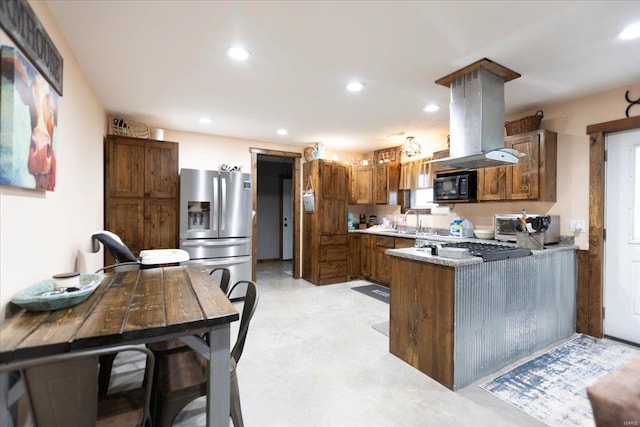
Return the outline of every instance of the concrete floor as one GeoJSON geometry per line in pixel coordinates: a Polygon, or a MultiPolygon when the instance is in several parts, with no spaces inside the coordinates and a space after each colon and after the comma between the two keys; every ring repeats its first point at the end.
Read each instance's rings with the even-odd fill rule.
{"type": "MultiPolygon", "coordinates": [[[[350,289],[368,282],[356,282],[327,286],[315,286],[305,281],[291,279],[291,263],[258,263],[259,304],[250,328],[244,352],[238,370],[244,420],[247,426],[283,427],[372,426],[540,426],[544,425],[526,414],[487,393],[475,384],[456,392],[451,391],[389,353],[388,338],[371,327],[389,319],[389,305],[350,289]]],[[[205,402],[202,397],[186,407],[177,418],[175,426],[205,426],[203,414],[205,402]]]]}

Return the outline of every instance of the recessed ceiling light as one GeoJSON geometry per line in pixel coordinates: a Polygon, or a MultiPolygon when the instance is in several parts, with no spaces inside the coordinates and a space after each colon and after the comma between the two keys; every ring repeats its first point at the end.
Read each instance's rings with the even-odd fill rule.
{"type": "Polygon", "coordinates": [[[351,81],[346,87],[347,90],[351,92],[357,92],[361,91],[364,87],[364,85],[362,82],[356,81],[351,81]]]}
{"type": "Polygon", "coordinates": [[[629,40],[633,39],[638,38],[640,37],[640,23],[635,23],[628,26],[619,34],[619,38],[623,40],[629,40]]]}
{"type": "Polygon", "coordinates": [[[288,134],[288,131],[285,129],[282,128],[277,130],[277,134],[283,136],[288,134]]]}
{"type": "Polygon", "coordinates": [[[198,119],[199,122],[203,124],[206,124],[211,123],[211,119],[210,119],[206,117],[202,117],[198,119]]]}
{"type": "Polygon", "coordinates": [[[440,106],[435,104],[430,104],[426,106],[425,106],[423,110],[426,112],[434,112],[439,110],[440,108],[440,106]]]}
{"type": "Polygon", "coordinates": [[[228,48],[226,52],[227,52],[228,56],[235,60],[243,61],[244,60],[248,59],[250,55],[249,51],[244,48],[235,46],[237,47],[232,47],[228,48]]]}

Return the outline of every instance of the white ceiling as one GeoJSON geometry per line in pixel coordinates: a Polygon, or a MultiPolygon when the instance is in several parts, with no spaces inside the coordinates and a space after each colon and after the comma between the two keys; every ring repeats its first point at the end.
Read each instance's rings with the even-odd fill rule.
{"type": "Polygon", "coordinates": [[[640,81],[640,39],[624,42],[616,38],[623,27],[640,19],[640,1],[223,1],[64,1],[59,0],[46,2],[77,56],[104,107],[111,114],[134,119],[154,127],[291,144],[308,145],[320,140],[327,148],[367,152],[400,144],[409,133],[420,142],[447,133],[449,90],[433,81],[485,57],[523,75],[505,85],[506,114],[516,114],[549,104],[640,81]],[[253,55],[244,63],[232,62],[224,50],[234,44],[244,45],[253,55]],[[361,93],[351,94],[344,89],[350,79],[359,79],[367,85],[361,93]],[[434,115],[421,110],[427,103],[437,103],[443,108],[434,115]],[[277,136],[277,128],[288,128],[288,136],[277,136]],[[203,125],[196,120],[205,115],[213,121],[203,125]]]}

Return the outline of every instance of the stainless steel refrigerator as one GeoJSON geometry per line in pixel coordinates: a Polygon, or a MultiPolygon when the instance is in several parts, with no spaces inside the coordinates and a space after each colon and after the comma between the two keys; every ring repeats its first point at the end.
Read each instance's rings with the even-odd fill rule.
{"type": "Polygon", "coordinates": [[[184,169],[180,170],[180,248],[188,252],[191,260],[181,264],[199,264],[204,266],[210,271],[218,267],[227,267],[231,273],[231,285],[240,280],[251,280],[252,195],[250,174],[238,172],[221,172],[208,170],[184,169]]]}

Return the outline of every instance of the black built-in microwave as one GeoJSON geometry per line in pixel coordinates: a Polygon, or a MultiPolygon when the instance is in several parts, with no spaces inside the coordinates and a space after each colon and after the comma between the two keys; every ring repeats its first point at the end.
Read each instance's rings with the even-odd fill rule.
{"type": "Polygon", "coordinates": [[[447,202],[455,202],[465,201],[463,202],[477,201],[477,171],[474,170],[470,171],[442,173],[436,175],[433,186],[434,194],[434,201],[447,202]]]}

